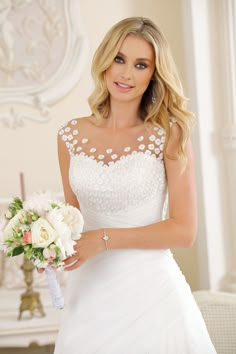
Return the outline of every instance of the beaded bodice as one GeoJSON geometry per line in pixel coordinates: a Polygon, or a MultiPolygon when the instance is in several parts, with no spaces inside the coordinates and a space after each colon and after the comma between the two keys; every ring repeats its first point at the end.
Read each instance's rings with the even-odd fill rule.
{"type": "Polygon", "coordinates": [[[66,145],[70,154],[70,161],[69,178],[72,189],[77,197],[86,223],[86,216],[91,227],[96,227],[100,226],[101,219],[103,219],[103,227],[114,226],[117,221],[120,226],[120,220],[126,224],[147,224],[161,219],[164,201],[166,194],[166,178],[163,157],[163,147],[165,140],[165,134],[164,130],[158,127],[149,126],[148,128],[143,127],[136,133],[127,134],[117,140],[111,136],[109,141],[111,145],[107,146],[102,133],[98,132],[97,136],[84,135],[83,128],[80,128],[80,124],[79,119],[74,119],[65,125],[60,129],[59,134],[66,145]]]}

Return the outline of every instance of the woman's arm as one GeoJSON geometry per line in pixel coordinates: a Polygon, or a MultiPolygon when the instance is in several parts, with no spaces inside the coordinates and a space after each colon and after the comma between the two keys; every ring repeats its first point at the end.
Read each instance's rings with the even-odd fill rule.
{"type": "Polygon", "coordinates": [[[58,148],[58,157],[61,175],[63,187],[64,192],[65,202],[79,209],[79,204],[77,199],[74,193],[71,188],[69,181],[69,173],[70,157],[69,152],[65,144],[62,140],[60,135],[58,134],[57,144],[58,148]]]}

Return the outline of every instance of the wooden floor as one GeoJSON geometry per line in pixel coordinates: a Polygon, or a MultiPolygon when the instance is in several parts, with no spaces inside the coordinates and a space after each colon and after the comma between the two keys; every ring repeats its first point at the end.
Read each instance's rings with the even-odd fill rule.
{"type": "Polygon", "coordinates": [[[0,348],[0,354],[53,354],[54,350],[54,345],[49,345],[41,347],[37,345],[33,344],[26,348],[19,348],[15,347],[7,348],[0,348]]]}

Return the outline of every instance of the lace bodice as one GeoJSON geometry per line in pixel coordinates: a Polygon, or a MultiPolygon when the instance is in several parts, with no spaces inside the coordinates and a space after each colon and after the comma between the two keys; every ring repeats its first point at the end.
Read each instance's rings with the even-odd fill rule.
{"type": "MultiPolygon", "coordinates": [[[[66,145],[70,154],[70,163],[69,178],[72,189],[77,197],[86,223],[86,216],[91,227],[98,227],[96,221],[101,222],[101,215],[106,216],[105,223],[112,219],[112,226],[119,218],[119,225],[121,218],[125,224],[134,219],[135,224],[141,223],[144,224],[154,222],[161,219],[162,215],[163,206],[166,194],[166,178],[163,157],[163,148],[165,140],[165,132],[162,128],[150,126],[146,128],[143,126],[134,133],[124,135],[125,138],[114,139],[112,136],[109,140],[111,145],[107,145],[102,134],[90,135],[88,132],[86,136],[80,126],[80,119],[75,119],[64,125],[60,130],[59,134],[66,145]],[[144,218],[140,218],[141,213],[144,218]]],[[[102,224],[104,228],[110,226],[102,224]]]]}

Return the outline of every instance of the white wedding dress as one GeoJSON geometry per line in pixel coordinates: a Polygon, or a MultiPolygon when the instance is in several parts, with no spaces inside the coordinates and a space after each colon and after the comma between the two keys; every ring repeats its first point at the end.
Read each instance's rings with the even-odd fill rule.
{"type": "MultiPolygon", "coordinates": [[[[208,334],[202,317],[184,277],[168,249],[109,249],[90,259],[76,270],[69,272],[65,309],[56,343],[55,354],[212,354],[216,353],[208,334]]],[[[165,204],[167,188],[162,152],[165,135],[162,129],[156,127],[146,130],[135,138],[131,137],[129,142],[120,142],[119,153],[108,147],[102,152],[98,141],[91,141],[88,136],[84,137],[79,128],[79,120],[72,120],[58,132],[67,146],[71,156],[71,161],[69,175],[72,188],[78,198],[85,223],[85,230],[108,228],[137,227],[157,222],[163,218],[163,208],[165,204]]]]}

